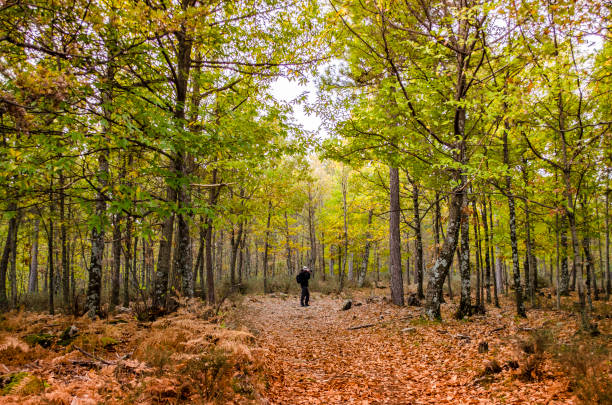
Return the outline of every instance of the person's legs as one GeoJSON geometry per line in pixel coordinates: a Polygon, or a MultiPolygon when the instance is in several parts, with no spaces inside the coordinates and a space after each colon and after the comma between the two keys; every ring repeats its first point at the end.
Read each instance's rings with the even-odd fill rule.
{"type": "Polygon", "coordinates": [[[309,306],[309,291],[307,287],[303,289],[303,293],[305,296],[304,302],[304,306],[309,306]]]}
{"type": "Polygon", "coordinates": [[[305,302],[307,290],[307,288],[302,287],[301,290],[300,304],[301,306],[305,306],[305,302]]]}

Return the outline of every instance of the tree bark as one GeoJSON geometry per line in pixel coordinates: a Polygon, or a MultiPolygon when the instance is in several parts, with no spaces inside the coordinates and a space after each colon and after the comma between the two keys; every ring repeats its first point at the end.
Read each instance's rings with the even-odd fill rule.
{"type": "Polygon", "coordinates": [[[430,272],[426,292],[425,314],[430,319],[441,319],[439,295],[438,291],[441,287],[452,263],[454,254],[457,247],[459,230],[461,225],[462,209],[464,198],[464,194],[465,180],[463,176],[455,176],[461,179],[461,184],[453,189],[449,204],[449,208],[447,230],[438,258],[435,262],[430,272]]]}
{"type": "Polygon", "coordinates": [[[361,288],[364,286],[367,273],[369,258],[371,242],[371,228],[373,215],[373,211],[371,208],[368,212],[368,220],[366,234],[366,240],[359,273],[358,278],[358,287],[361,288]]]}
{"type": "MultiPolygon", "coordinates": [[[[206,226],[205,234],[206,266],[206,297],[209,305],[213,305],[215,302],[214,275],[213,256],[213,219],[211,215],[207,214],[205,222],[206,226]]],[[[216,206],[219,193],[219,188],[209,188],[209,198],[208,203],[211,208],[216,206]]],[[[212,168],[212,184],[217,184],[217,168],[212,168]]]]}
{"type": "Polygon", "coordinates": [[[270,226],[272,210],[272,204],[270,200],[268,203],[267,217],[267,221],[265,235],[264,249],[263,270],[263,274],[264,294],[267,294],[269,292],[268,285],[268,256],[269,244],[270,226]]]}
{"type": "Polygon", "coordinates": [[[112,309],[119,304],[120,288],[121,260],[121,234],[120,225],[121,219],[119,215],[115,214],[113,217],[113,231],[112,252],[113,256],[111,280],[111,296],[110,303],[112,309]]]}
{"type": "Polygon", "coordinates": [[[232,290],[236,284],[236,265],[238,254],[239,249],[242,239],[244,225],[241,219],[236,233],[232,227],[231,244],[230,269],[230,280],[232,290]]]}
{"type": "Polygon", "coordinates": [[[471,298],[470,250],[469,239],[469,216],[467,196],[464,196],[461,212],[461,244],[459,265],[460,269],[460,278],[461,282],[460,301],[459,306],[455,315],[456,319],[461,319],[472,314],[471,298]]]}
{"type": "Polygon", "coordinates": [[[65,184],[63,171],[59,171],[60,201],[60,241],[61,247],[62,281],[62,292],[63,304],[65,308],[69,308],[70,277],[68,264],[69,260],[68,257],[67,234],[65,211],[65,198],[66,200],[64,189],[65,184]]]}
{"type": "Polygon", "coordinates": [[[348,253],[348,231],[347,210],[348,212],[347,204],[348,180],[343,167],[343,171],[341,189],[342,187],[343,209],[343,230],[344,252],[343,260],[339,262],[343,266],[340,270],[339,279],[339,291],[343,290],[344,283],[344,279],[346,274],[347,267],[348,253]]]}
{"type": "Polygon", "coordinates": [[[285,223],[285,243],[286,257],[286,261],[287,271],[290,275],[294,273],[293,269],[292,268],[292,258],[290,240],[290,233],[288,221],[288,217],[285,209],[284,215],[285,223]]]}
{"type": "Polygon", "coordinates": [[[610,265],[610,248],[609,225],[609,196],[610,192],[609,185],[609,170],[607,170],[606,182],[605,205],[605,231],[606,235],[605,246],[606,260],[605,267],[605,271],[607,275],[606,280],[606,299],[610,299],[610,294],[612,294],[612,285],[610,265]]]}
{"type": "Polygon", "coordinates": [[[390,266],[390,280],[391,300],[393,304],[400,306],[404,306],[404,298],[401,265],[401,251],[400,228],[400,211],[399,180],[399,172],[397,167],[389,167],[390,179],[390,209],[389,232],[390,266]]]}
{"type": "Polygon", "coordinates": [[[308,222],[309,230],[310,250],[309,267],[313,273],[315,272],[316,260],[317,255],[316,244],[316,231],[314,205],[313,197],[311,188],[311,184],[309,182],[308,187],[308,222]]]}
{"type": "Polygon", "coordinates": [[[421,221],[419,207],[419,189],[417,183],[413,182],[412,198],[413,202],[414,223],[415,239],[415,264],[417,288],[417,295],[419,299],[424,298],[423,285],[423,247],[422,242],[421,221]]]}
{"type": "MultiPolygon", "coordinates": [[[[517,238],[516,231],[516,223],[515,202],[511,185],[511,176],[508,172],[505,177],[506,194],[508,199],[510,236],[511,244],[513,267],[513,273],[515,293],[515,299],[517,314],[520,317],[526,317],[523,299],[522,289],[520,281],[520,273],[517,238]]],[[[505,128],[503,132],[503,162],[510,168],[508,140],[508,123],[504,122],[505,128]]]]}
{"type": "Polygon", "coordinates": [[[483,199],[482,204],[482,214],[483,226],[485,237],[485,279],[486,299],[487,303],[492,303],[491,294],[491,271],[490,244],[488,223],[487,212],[487,206],[486,199],[483,199]]]}
{"type": "Polygon", "coordinates": [[[38,261],[39,233],[40,219],[41,218],[37,217],[34,224],[34,231],[32,237],[32,244],[30,256],[30,265],[28,281],[28,293],[38,293],[38,261]]]}
{"type": "MultiPolygon", "coordinates": [[[[170,213],[165,219],[162,226],[161,237],[159,244],[157,267],[155,275],[153,306],[156,310],[163,310],[166,306],[167,293],[172,257],[172,248],[174,221],[174,214],[170,213]]],[[[167,201],[174,201],[176,194],[173,188],[167,186],[167,201]]]]}
{"type": "Polygon", "coordinates": [[[476,307],[477,311],[484,310],[484,306],[482,290],[482,264],[481,245],[479,217],[476,202],[476,198],[472,199],[472,204],[474,220],[473,227],[474,235],[476,267],[476,307]]]}
{"type": "Polygon", "coordinates": [[[129,309],[130,297],[130,285],[129,278],[133,270],[132,267],[132,257],[133,253],[132,248],[132,234],[133,222],[130,216],[128,216],[126,221],[125,238],[124,262],[123,285],[123,306],[129,309]]]}
{"type": "MultiPolygon", "coordinates": [[[[49,301],[48,303],[49,307],[49,313],[54,316],[55,312],[55,306],[54,302],[55,288],[56,284],[55,284],[54,241],[54,221],[55,209],[53,187],[53,173],[51,177],[49,192],[49,219],[47,237],[47,245],[48,249],[47,253],[49,288],[48,287],[49,301]]],[[[101,287],[98,290],[98,303],[97,307],[99,312],[100,304],[99,306],[100,291],[101,287]]],[[[104,249],[104,245],[102,242],[102,250],[104,249]]],[[[101,273],[101,262],[100,264],[100,275],[101,273]]],[[[93,251],[93,242],[92,244],[92,253],[93,251]]],[[[91,281],[91,273],[90,275],[90,283],[91,281]]]]}

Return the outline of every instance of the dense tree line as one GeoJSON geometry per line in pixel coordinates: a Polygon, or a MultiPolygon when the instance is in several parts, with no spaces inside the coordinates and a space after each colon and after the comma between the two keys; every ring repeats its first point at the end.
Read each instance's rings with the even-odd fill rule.
{"type": "Polygon", "coordinates": [[[535,307],[541,287],[553,285],[558,298],[576,289],[584,327],[589,329],[591,301],[610,294],[609,236],[610,128],[610,56],[609,8],[604,2],[536,1],[519,3],[441,0],[432,2],[362,1],[301,2],[261,1],[102,2],[86,0],[53,3],[15,0],[1,6],[0,35],[2,88],[0,92],[2,237],[0,265],[0,306],[5,309],[43,298],[49,311],[77,309],[80,301],[92,318],[101,314],[102,304],[129,306],[132,301],[144,302],[155,313],[169,309],[173,296],[200,296],[211,304],[218,301],[222,278],[234,291],[250,280],[262,280],[264,293],[273,290],[278,279],[307,264],[319,280],[333,281],[336,290],[389,276],[390,297],[396,305],[405,305],[406,288],[414,289],[429,318],[440,318],[440,303],[459,295],[457,318],[484,311],[487,304],[498,305],[499,295],[513,292],[518,316],[525,316],[525,300],[535,307]],[[328,134],[321,142],[290,119],[290,107],[271,98],[269,85],[280,76],[304,78],[308,73],[317,75],[319,97],[311,109],[321,115],[328,134]],[[453,292],[452,278],[459,279],[459,291],[453,292]]]}

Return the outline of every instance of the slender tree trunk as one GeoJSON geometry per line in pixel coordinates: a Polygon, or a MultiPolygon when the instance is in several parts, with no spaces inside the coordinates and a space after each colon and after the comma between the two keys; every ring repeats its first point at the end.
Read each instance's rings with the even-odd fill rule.
{"type": "Polygon", "coordinates": [[[465,196],[465,178],[456,174],[456,179],[461,179],[461,184],[453,189],[449,204],[448,222],[446,236],[443,243],[438,257],[429,273],[429,278],[426,293],[425,315],[430,319],[441,319],[439,295],[438,292],[442,285],[452,263],[458,241],[458,236],[461,225],[462,211],[462,207],[465,196]]]}
{"type": "Polygon", "coordinates": [[[16,218],[16,222],[12,233],[11,244],[10,274],[11,299],[12,307],[15,308],[17,307],[17,297],[18,293],[17,282],[17,253],[18,231],[21,220],[21,212],[17,210],[16,218]]]}
{"type": "MultiPolygon", "coordinates": [[[[172,248],[174,221],[174,215],[170,213],[163,223],[159,245],[157,265],[157,269],[155,273],[155,283],[154,290],[153,307],[160,310],[166,307],[166,296],[168,289],[168,282],[170,274],[172,255],[172,248]]],[[[167,191],[167,197],[168,201],[175,201],[176,192],[168,186],[167,191]]]]}
{"type": "Polygon", "coordinates": [[[473,225],[474,229],[475,247],[476,271],[476,307],[478,311],[484,311],[484,299],[482,291],[482,275],[483,271],[482,270],[483,264],[481,250],[480,224],[476,201],[475,196],[472,201],[473,213],[475,221],[473,225]]]}
{"type": "Polygon", "coordinates": [[[330,252],[329,267],[329,272],[330,276],[332,279],[333,281],[334,269],[333,247],[334,247],[331,243],[329,248],[330,252]]]}
{"type": "MultiPolygon", "coordinates": [[[[602,279],[601,280],[602,291],[606,290],[605,289],[605,274],[603,266],[604,263],[603,258],[602,244],[601,237],[601,226],[599,210],[599,205],[596,199],[596,206],[595,204],[596,209],[597,225],[597,235],[599,262],[599,267],[602,279]]],[[[593,270],[594,276],[594,284],[595,300],[599,300],[599,293],[595,277],[595,270],[593,270]]]]}
{"type": "Polygon", "coordinates": [[[206,229],[204,228],[202,216],[200,216],[199,231],[199,241],[198,252],[196,258],[196,262],[194,266],[194,274],[198,274],[199,280],[200,296],[202,299],[206,299],[205,289],[206,289],[205,283],[204,268],[204,260],[205,262],[204,254],[206,243],[206,229]]]}
{"type": "Polygon", "coordinates": [[[120,226],[121,219],[119,215],[116,213],[113,217],[113,231],[112,252],[113,256],[111,282],[111,296],[110,303],[112,309],[119,304],[120,288],[121,260],[121,231],[120,226]]]}
{"type": "Polygon", "coordinates": [[[64,189],[65,183],[63,173],[61,170],[59,174],[60,198],[60,241],[61,247],[62,279],[62,290],[63,304],[65,308],[69,308],[69,296],[70,284],[68,262],[67,231],[66,227],[65,208],[65,194],[64,189]]]}
{"type": "Polygon", "coordinates": [[[233,289],[236,284],[236,265],[238,254],[242,239],[244,226],[243,222],[241,221],[238,228],[237,235],[232,227],[231,247],[230,266],[230,281],[233,289]]]}
{"type": "Polygon", "coordinates": [[[493,246],[494,246],[493,241],[493,218],[491,200],[489,197],[489,223],[490,225],[489,242],[491,258],[491,267],[493,280],[494,298],[494,305],[499,308],[500,307],[498,295],[499,290],[498,286],[500,282],[500,275],[497,271],[496,261],[496,257],[493,246]]]}
{"type": "Polygon", "coordinates": [[[216,244],[215,255],[217,271],[217,279],[220,280],[223,274],[224,244],[224,234],[223,230],[219,230],[216,235],[216,244]]]}
{"type": "MultiPolygon", "coordinates": [[[[439,255],[440,241],[441,214],[440,209],[439,198],[439,194],[440,193],[436,192],[435,197],[434,208],[435,206],[434,215],[434,221],[433,225],[434,237],[434,260],[437,260],[439,255]]],[[[440,304],[445,302],[443,291],[443,282],[438,291],[440,304]]],[[[450,280],[450,275],[452,267],[452,263],[446,278],[450,280]]],[[[449,296],[452,296],[451,286],[449,281],[448,285],[449,291],[449,296]]]]}
{"type": "Polygon", "coordinates": [[[410,263],[411,261],[410,240],[408,233],[405,234],[406,246],[406,262],[405,260],[406,266],[405,264],[406,270],[405,269],[406,279],[406,285],[408,291],[411,283],[411,277],[410,273],[411,271],[411,267],[410,263]]]}
{"type": "Polygon", "coordinates": [[[586,288],[587,304],[592,312],[592,295],[591,291],[593,283],[593,276],[592,278],[593,270],[593,261],[590,249],[590,243],[589,239],[586,235],[582,237],[582,242],[585,258],[586,282],[586,288]]]}
{"type": "Polygon", "coordinates": [[[400,228],[400,211],[399,180],[399,172],[397,167],[390,167],[390,209],[389,232],[390,266],[390,278],[391,300],[395,305],[404,306],[404,298],[401,265],[401,251],[400,228]]]}
{"type": "MultiPolygon", "coordinates": [[[[215,302],[214,275],[213,256],[213,219],[210,214],[208,214],[205,221],[206,227],[205,233],[206,267],[206,296],[208,304],[212,306],[215,302]]],[[[209,207],[215,207],[217,203],[217,199],[219,195],[219,189],[210,187],[209,192],[209,207]]],[[[217,169],[213,167],[212,174],[212,184],[217,184],[217,169]]]]}
{"type": "Polygon", "coordinates": [[[483,199],[482,206],[483,207],[482,214],[483,226],[485,237],[485,277],[486,299],[487,303],[492,303],[491,294],[491,272],[490,243],[488,223],[487,212],[487,206],[486,199],[483,199]]]}
{"type": "Polygon", "coordinates": [[[606,182],[605,205],[605,230],[606,236],[605,245],[606,261],[605,265],[606,281],[606,298],[608,301],[612,292],[612,285],[610,263],[610,248],[609,225],[609,196],[610,192],[609,185],[609,170],[607,170],[606,182]]]}
{"type": "MultiPolygon", "coordinates": [[[[55,209],[53,187],[53,174],[51,177],[49,192],[49,219],[47,236],[48,236],[47,244],[48,250],[47,255],[48,253],[48,271],[49,287],[48,291],[49,297],[49,311],[51,315],[55,314],[54,296],[55,294],[54,253],[54,221],[55,209]]],[[[99,305],[101,285],[100,284],[102,264],[100,260],[100,277],[98,280],[97,299],[98,297],[97,308],[99,313],[100,303],[99,305]]],[[[104,244],[102,240],[101,249],[104,250],[104,244]]],[[[89,316],[93,318],[98,313],[89,316]]],[[[93,253],[93,244],[92,242],[92,255],[93,253]]],[[[90,273],[90,284],[92,275],[90,273]]]]}
{"type": "Polygon", "coordinates": [[[37,217],[34,224],[34,231],[32,237],[32,244],[30,258],[30,267],[28,281],[28,293],[38,293],[38,254],[40,222],[40,218],[37,217]]]}
{"type": "Polygon", "coordinates": [[[130,301],[130,297],[129,278],[132,272],[132,257],[133,253],[132,246],[132,234],[133,222],[130,216],[128,216],[126,221],[125,238],[124,264],[123,281],[123,307],[129,308],[130,301]]]}
{"type": "Polygon", "coordinates": [[[339,291],[342,291],[344,286],[344,280],[346,273],[347,268],[348,252],[348,224],[347,217],[348,209],[347,204],[348,182],[347,176],[345,172],[345,168],[343,167],[342,181],[341,186],[342,190],[343,206],[343,230],[344,252],[343,260],[338,262],[342,264],[342,268],[340,269],[339,286],[339,291]]]}
{"type": "Polygon", "coordinates": [[[461,235],[461,244],[459,265],[460,269],[461,288],[460,295],[460,301],[459,306],[455,315],[456,319],[461,319],[467,316],[471,315],[472,310],[471,299],[470,249],[469,238],[469,218],[468,201],[467,196],[465,196],[462,204],[461,215],[461,227],[460,231],[461,235]]]}
{"type": "Polygon", "coordinates": [[[413,202],[414,223],[415,239],[415,267],[417,278],[417,295],[419,299],[424,298],[423,285],[423,247],[422,242],[421,221],[419,207],[419,189],[417,183],[413,182],[412,198],[413,202]]]}
{"type": "MultiPolygon", "coordinates": [[[[311,183],[308,186],[308,195],[309,199],[308,204],[308,222],[309,232],[310,250],[309,267],[313,273],[315,273],[316,259],[317,255],[316,246],[316,230],[315,217],[313,195],[312,196],[311,183]]],[[[346,220],[346,212],[345,214],[345,222],[346,220]]],[[[346,198],[344,195],[344,202],[346,198]]]]}
{"type": "Polygon", "coordinates": [[[263,270],[263,274],[264,294],[267,294],[269,292],[268,285],[268,258],[269,244],[270,226],[272,210],[272,204],[270,200],[268,203],[267,217],[267,221],[265,235],[264,249],[263,270]]]}
{"type": "MultiPolygon", "coordinates": [[[[285,209],[284,215],[285,223],[285,241],[286,257],[286,261],[287,271],[290,275],[294,273],[293,269],[292,268],[292,259],[290,241],[290,233],[288,221],[288,217],[285,209]]],[[[324,266],[323,268],[322,267],[324,273],[324,266]]]]}
{"type": "Polygon", "coordinates": [[[376,250],[375,248],[376,254],[376,281],[379,282],[380,282],[380,256],[378,248],[378,245],[376,245],[376,250]]]}
{"type": "Polygon", "coordinates": [[[366,234],[366,240],[360,268],[358,278],[358,287],[360,288],[364,286],[367,273],[369,258],[371,242],[371,228],[373,215],[373,211],[371,208],[368,212],[368,220],[366,234]]]}
{"type": "MultiPolygon", "coordinates": [[[[557,309],[561,308],[560,307],[560,298],[561,294],[560,285],[560,229],[559,216],[557,212],[555,215],[555,222],[556,244],[556,295],[557,309]]],[[[552,262],[551,264],[551,273],[552,271],[552,262]]]]}
{"type": "MultiPolygon", "coordinates": [[[[509,173],[505,176],[506,194],[508,199],[510,236],[512,255],[514,284],[515,292],[515,298],[517,314],[520,317],[526,317],[526,314],[523,299],[522,289],[520,281],[520,273],[516,227],[515,201],[511,185],[511,177],[509,173]]],[[[503,133],[503,159],[505,164],[509,166],[508,133],[508,125],[505,121],[505,129],[503,133]]]]}
{"type": "Polygon", "coordinates": [[[321,261],[320,266],[322,274],[322,278],[325,282],[326,277],[325,262],[326,264],[325,257],[325,253],[324,232],[321,232],[320,245],[321,243],[321,253],[320,257],[321,261]]]}

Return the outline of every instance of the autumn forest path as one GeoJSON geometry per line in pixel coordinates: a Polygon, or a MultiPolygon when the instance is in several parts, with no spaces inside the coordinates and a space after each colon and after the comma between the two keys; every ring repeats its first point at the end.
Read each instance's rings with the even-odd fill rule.
{"type": "Polygon", "coordinates": [[[478,354],[479,336],[486,336],[496,355],[506,358],[514,356],[513,343],[508,340],[508,333],[513,326],[506,323],[499,310],[476,322],[461,322],[450,320],[443,323],[430,323],[420,320],[420,308],[398,308],[388,304],[379,297],[373,299],[355,298],[357,305],[347,311],[341,311],[343,300],[315,295],[309,308],[301,308],[297,296],[254,297],[246,298],[241,318],[255,335],[259,344],[265,351],[264,361],[268,375],[268,387],[264,395],[271,404],[441,404],[524,403],[526,397],[533,403],[567,403],[566,384],[557,378],[531,383],[519,382],[504,370],[491,384],[479,384],[474,382],[478,374],[494,354],[478,354]],[[374,326],[351,330],[348,328],[370,324],[374,326]]]}

